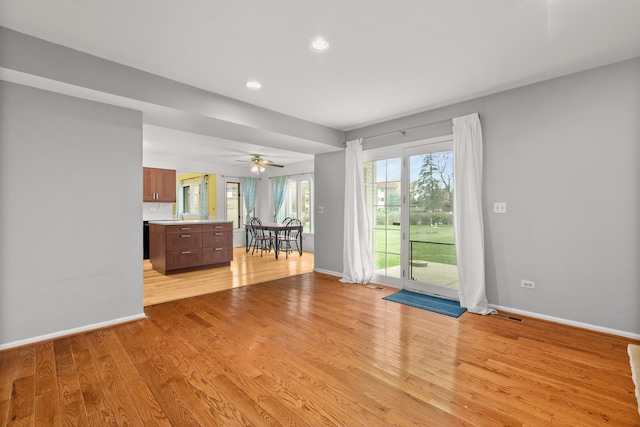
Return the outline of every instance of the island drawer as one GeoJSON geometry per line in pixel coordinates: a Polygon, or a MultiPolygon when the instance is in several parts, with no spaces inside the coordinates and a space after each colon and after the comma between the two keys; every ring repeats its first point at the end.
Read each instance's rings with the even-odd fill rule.
{"type": "Polygon", "coordinates": [[[186,250],[178,251],[168,251],[166,254],[166,269],[168,270],[186,268],[191,267],[198,266],[202,264],[202,248],[194,248],[186,250]]]}
{"type": "Polygon", "coordinates": [[[203,248],[203,264],[214,264],[226,262],[231,262],[233,255],[233,251],[232,247],[227,246],[225,247],[211,247],[203,248]]]}
{"type": "Polygon", "coordinates": [[[202,232],[203,224],[192,224],[184,223],[186,224],[172,225],[166,226],[166,234],[190,233],[202,232]]]}
{"type": "Polygon", "coordinates": [[[166,250],[169,251],[179,250],[202,247],[202,237],[203,233],[199,232],[194,232],[184,231],[178,234],[166,234],[166,250]]]}
{"type": "Polygon", "coordinates": [[[230,222],[224,222],[226,223],[222,223],[204,224],[202,225],[203,229],[202,230],[203,232],[216,231],[232,231],[232,223],[230,222]]]}
{"type": "Polygon", "coordinates": [[[206,247],[227,246],[232,246],[233,234],[231,230],[226,231],[206,231],[202,233],[203,247],[208,248],[206,247]]]}

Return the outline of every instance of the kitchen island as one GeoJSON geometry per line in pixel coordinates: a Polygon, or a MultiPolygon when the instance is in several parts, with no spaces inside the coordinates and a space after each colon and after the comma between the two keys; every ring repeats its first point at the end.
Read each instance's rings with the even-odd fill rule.
{"type": "Polygon", "coordinates": [[[149,221],[149,254],[152,267],[163,274],[169,274],[230,265],[233,258],[233,234],[232,221],[206,220],[196,220],[190,221],[176,220],[174,221],[149,221]]]}

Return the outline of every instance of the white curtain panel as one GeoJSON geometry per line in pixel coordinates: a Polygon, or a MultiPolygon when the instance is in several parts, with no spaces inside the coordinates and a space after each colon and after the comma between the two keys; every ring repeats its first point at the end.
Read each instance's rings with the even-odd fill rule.
{"type": "Polygon", "coordinates": [[[347,142],[346,146],[345,177],[345,201],[343,255],[343,273],[342,282],[351,283],[367,283],[371,280],[373,273],[373,266],[369,240],[370,233],[368,216],[366,211],[363,170],[362,149],[362,139],[347,142]]]}
{"type": "Polygon", "coordinates": [[[454,221],[456,251],[459,277],[459,288],[460,304],[470,312],[480,314],[489,314],[497,312],[488,307],[485,288],[484,235],[482,205],[482,186],[483,152],[482,132],[479,115],[476,113],[453,119],[454,153],[454,221]]]}

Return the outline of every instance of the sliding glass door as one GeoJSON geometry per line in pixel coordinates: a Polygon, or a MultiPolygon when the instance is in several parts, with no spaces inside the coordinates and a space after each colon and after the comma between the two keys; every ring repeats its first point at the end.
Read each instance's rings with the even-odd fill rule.
{"type": "Polygon", "coordinates": [[[401,248],[402,244],[401,235],[401,178],[402,170],[400,157],[365,162],[364,167],[365,194],[371,229],[370,241],[372,245],[372,251],[375,273],[384,276],[400,279],[402,274],[401,261],[401,248]]]}
{"type": "Polygon", "coordinates": [[[449,298],[458,299],[458,275],[455,246],[453,220],[453,151],[450,144],[445,143],[414,147],[405,151],[405,158],[407,182],[407,205],[405,219],[407,234],[407,274],[404,283],[406,289],[423,293],[436,294],[449,298]]]}
{"type": "Polygon", "coordinates": [[[435,142],[387,151],[367,153],[365,158],[374,159],[364,162],[365,193],[371,227],[370,238],[374,264],[374,280],[393,286],[401,287],[412,291],[437,295],[458,300],[458,274],[455,249],[453,221],[453,160],[452,141],[441,139],[435,142]]]}

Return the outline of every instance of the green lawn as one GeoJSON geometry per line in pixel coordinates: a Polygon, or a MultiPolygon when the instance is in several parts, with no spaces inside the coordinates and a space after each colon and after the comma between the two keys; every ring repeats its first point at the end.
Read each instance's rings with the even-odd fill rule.
{"type": "MultiPolygon", "coordinates": [[[[414,225],[410,227],[410,240],[419,242],[413,242],[412,259],[417,260],[421,260],[452,265],[456,265],[455,246],[451,245],[431,244],[419,243],[423,242],[448,243],[454,244],[453,226],[432,227],[427,225],[414,225]]],[[[388,267],[393,266],[392,261],[397,261],[397,266],[400,263],[399,258],[401,242],[401,234],[399,226],[389,226],[386,228],[375,228],[375,252],[387,252],[399,255],[397,257],[389,258],[387,262],[388,267]]],[[[376,262],[378,260],[381,254],[376,254],[376,262]]]]}

